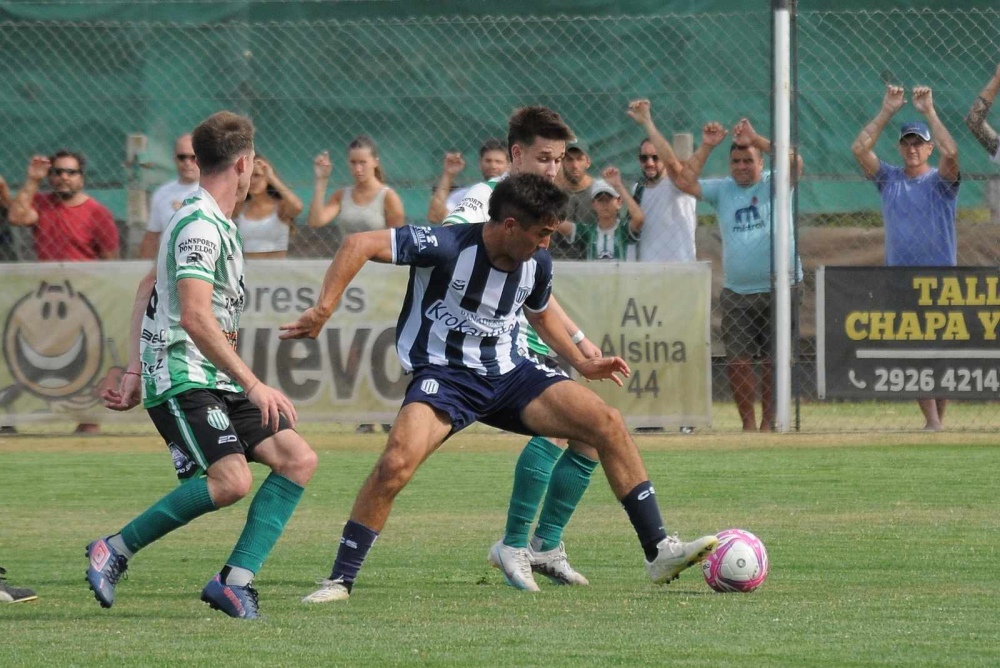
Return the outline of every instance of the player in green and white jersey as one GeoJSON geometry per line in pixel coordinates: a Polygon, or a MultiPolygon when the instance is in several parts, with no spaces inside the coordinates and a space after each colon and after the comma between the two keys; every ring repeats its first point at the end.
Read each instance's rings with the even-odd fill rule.
{"type": "MultiPolygon", "coordinates": [[[[558,584],[589,585],[586,578],[569,565],[561,539],[563,531],[588,486],[598,462],[598,452],[587,444],[554,439],[536,436],[527,443],[517,462],[504,537],[491,547],[488,556],[490,563],[504,572],[507,582],[526,590],[538,590],[531,572],[539,572],[558,584]],[[529,540],[530,529],[542,506],[534,536],[529,540]]],[[[573,133],[557,113],[544,107],[534,106],[517,109],[508,120],[508,149],[511,160],[509,174],[532,173],[554,180],[560,169],[566,150],[566,143],[575,139],[573,133]]],[[[497,184],[508,175],[504,175],[472,186],[460,203],[443,221],[444,225],[487,222],[489,198],[497,184]]],[[[518,346],[521,353],[550,368],[557,368],[552,352],[528,325],[522,313],[518,346]]],[[[600,356],[601,350],[588,340],[553,297],[549,302],[549,308],[558,315],[580,351],[588,358],[600,356]]]]}
{"type": "Polygon", "coordinates": [[[135,552],[202,515],[234,503],[250,493],[253,479],[247,462],[256,461],[272,470],[254,496],[242,534],[224,567],[203,588],[201,600],[235,618],[257,618],[258,596],[251,582],[282,532],[315,469],[317,456],[294,430],[295,408],[281,392],[262,383],[235,352],[239,320],[245,301],[242,242],[231,214],[237,202],[245,199],[254,165],[253,126],[249,119],[229,112],[218,112],[196,127],[191,138],[201,171],[200,186],[168,223],[154,269],[141,281],[132,315],[130,361],[119,389],[104,392],[105,405],[112,410],[129,410],[142,400],[170,452],[181,485],[114,534],[97,539],[87,546],[87,581],[102,607],[112,607],[118,582],[135,552]]]}

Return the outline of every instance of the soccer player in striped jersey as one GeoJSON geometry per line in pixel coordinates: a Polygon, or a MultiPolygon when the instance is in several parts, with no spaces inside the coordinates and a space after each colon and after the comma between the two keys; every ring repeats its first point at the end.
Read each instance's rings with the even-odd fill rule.
{"type": "MultiPolygon", "coordinates": [[[[504,536],[491,547],[488,553],[490,563],[503,572],[506,580],[518,583],[519,588],[532,590],[536,588],[532,573],[539,572],[558,584],[587,585],[589,581],[569,564],[562,538],[563,531],[586,490],[598,461],[598,452],[588,445],[537,435],[527,442],[515,466],[513,487],[507,513],[504,536]],[[539,520],[534,535],[529,542],[529,532],[537,514],[539,520]]],[[[486,222],[490,196],[496,186],[510,174],[532,173],[554,181],[561,168],[566,151],[566,143],[575,139],[574,134],[557,113],[545,107],[533,106],[515,110],[508,122],[508,149],[511,159],[510,172],[472,187],[458,206],[444,220],[444,225],[486,222]]],[[[536,334],[522,316],[519,345],[522,354],[561,373],[552,351],[536,334]]],[[[602,351],[591,343],[553,298],[550,305],[581,352],[587,357],[599,357],[602,351]]],[[[560,230],[569,225],[563,220],[560,230]]]]}
{"type": "Polygon", "coordinates": [[[588,443],[597,449],[613,491],[622,502],[647,556],[646,570],[655,582],[668,582],[716,548],[717,538],[709,535],[687,544],[666,535],[652,485],[621,415],[586,387],[525,358],[516,346],[521,308],[542,338],[588,380],[610,379],[622,386],[620,374],[629,375],[628,365],[619,357],[587,357],[575,347],[561,320],[551,309],[552,260],[547,250],[552,234],[565,211],[567,196],[546,178],[531,174],[518,174],[497,185],[489,202],[489,222],[436,228],[405,226],[397,229],[365,232],[347,236],[327,271],[317,303],[294,322],[282,326],[282,339],[317,337],[352,280],[369,260],[410,266],[410,278],[397,325],[397,351],[405,370],[412,374],[400,411],[392,426],[385,449],[358,494],[343,532],[331,575],[304,602],[317,603],[347,599],[370,548],[384,526],[397,494],[405,487],[421,463],[448,438],[476,420],[505,430],[532,435],[542,433],[588,443]]]}
{"type": "Polygon", "coordinates": [[[248,461],[255,461],[272,469],[252,499],[244,529],[228,561],[203,589],[201,600],[235,618],[258,618],[258,595],[251,582],[282,532],[315,469],[317,456],[293,428],[296,410],[286,396],[262,383],[236,354],[236,337],[245,300],[242,242],[231,216],[236,203],[245,200],[254,166],[253,125],[248,118],[228,112],[218,112],[195,128],[192,139],[200,170],[200,187],[186,200],[165,229],[156,265],[140,283],[131,319],[131,348],[128,366],[119,389],[104,392],[105,406],[114,410],[128,410],[142,401],[157,429],[166,442],[181,484],[114,534],[97,539],[87,546],[87,581],[102,607],[112,607],[116,585],[136,552],[201,515],[235,503],[248,494],[253,483],[248,461]]]}

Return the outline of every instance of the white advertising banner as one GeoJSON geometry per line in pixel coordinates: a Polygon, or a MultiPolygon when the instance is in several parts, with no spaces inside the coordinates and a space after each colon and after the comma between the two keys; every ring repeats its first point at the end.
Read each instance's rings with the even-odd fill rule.
{"type": "MultiPolygon", "coordinates": [[[[327,326],[316,340],[279,341],[278,328],[314,303],[328,262],[324,260],[248,261],[246,307],[240,323],[238,351],[263,382],[281,389],[295,402],[300,419],[363,422],[390,422],[397,410],[409,379],[403,374],[394,350],[395,325],[408,278],[407,268],[369,264],[353,282],[327,326]]],[[[4,265],[0,309],[4,316],[3,344],[4,364],[0,369],[0,425],[62,419],[93,423],[143,418],[142,410],[119,416],[102,408],[97,398],[102,387],[117,383],[127,360],[129,316],[136,286],[150,265],[141,261],[4,265]]],[[[622,355],[633,370],[624,390],[607,382],[589,385],[637,426],[703,426],[709,424],[711,409],[709,320],[710,267],[706,264],[596,263],[556,263],[554,292],[568,312],[606,355],[622,355]]]]}

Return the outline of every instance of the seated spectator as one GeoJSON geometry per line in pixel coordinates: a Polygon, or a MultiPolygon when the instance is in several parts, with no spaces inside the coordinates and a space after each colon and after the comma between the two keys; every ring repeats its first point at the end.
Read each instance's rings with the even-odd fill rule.
{"type": "Polygon", "coordinates": [[[52,157],[34,156],[29,163],[26,180],[10,207],[7,220],[14,226],[33,226],[37,259],[41,261],[79,261],[117,258],[119,251],[119,236],[113,217],[108,209],[83,192],[84,184],[85,159],[81,154],[60,149],[52,157]],[[51,192],[44,194],[38,192],[40,183],[47,176],[51,192]]]}
{"type": "MultiPolygon", "coordinates": [[[[448,213],[457,207],[471,186],[460,188],[454,186],[454,179],[465,167],[465,163],[460,152],[450,152],[445,154],[443,171],[434,189],[427,215],[428,222],[440,225],[448,213]]],[[[498,139],[488,139],[479,149],[479,167],[484,181],[500,176],[509,169],[509,161],[506,143],[498,139]]]]}
{"type": "Polygon", "coordinates": [[[404,223],[403,205],[397,193],[386,185],[375,142],[369,136],[359,135],[348,145],[348,163],[354,186],[338,189],[324,202],[326,189],[332,170],[332,164],[326,150],[314,159],[314,193],[308,216],[308,225],[313,228],[325,226],[336,219],[338,227],[345,235],[356,232],[399,227],[404,223]]]}
{"type": "Polygon", "coordinates": [[[565,221],[558,228],[571,243],[580,243],[586,250],[586,260],[626,260],[629,247],[639,241],[645,218],[643,211],[627,191],[617,168],[612,166],[602,172],[603,179],[593,180],[589,187],[596,223],[565,221]],[[628,217],[623,220],[620,215],[623,201],[627,207],[628,217]]]}
{"type": "Polygon", "coordinates": [[[152,195],[147,230],[142,240],[139,254],[139,258],[156,258],[158,252],[160,237],[173,215],[181,206],[183,201],[192,195],[199,187],[200,170],[193,149],[191,135],[186,134],[177,138],[174,147],[174,157],[177,179],[162,184],[152,195]]]}
{"type": "Polygon", "coordinates": [[[237,207],[233,218],[239,228],[243,243],[244,256],[248,259],[279,259],[287,256],[289,240],[295,217],[303,211],[302,200],[282,182],[269,162],[262,155],[257,154],[254,161],[254,168],[246,200],[237,207]]]}

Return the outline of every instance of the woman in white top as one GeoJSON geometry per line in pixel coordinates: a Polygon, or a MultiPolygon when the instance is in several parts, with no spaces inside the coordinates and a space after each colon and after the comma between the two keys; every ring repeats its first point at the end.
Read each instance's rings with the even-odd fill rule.
{"type": "Polygon", "coordinates": [[[234,211],[234,220],[239,228],[243,243],[244,257],[250,259],[283,258],[287,255],[290,234],[295,217],[303,211],[303,202],[280,180],[272,166],[263,156],[257,153],[246,201],[234,211]]]}
{"type": "Polygon", "coordinates": [[[386,185],[384,175],[381,169],[378,150],[374,141],[369,136],[359,135],[348,145],[348,164],[355,185],[336,190],[324,203],[327,185],[332,171],[332,166],[328,151],[323,151],[314,159],[314,193],[308,216],[309,226],[315,228],[325,226],[336,219],[338,226],[345,235],[356,232],[399,227],[404,224],[404,214],[402,202],[397,193],[386,185]]]}

